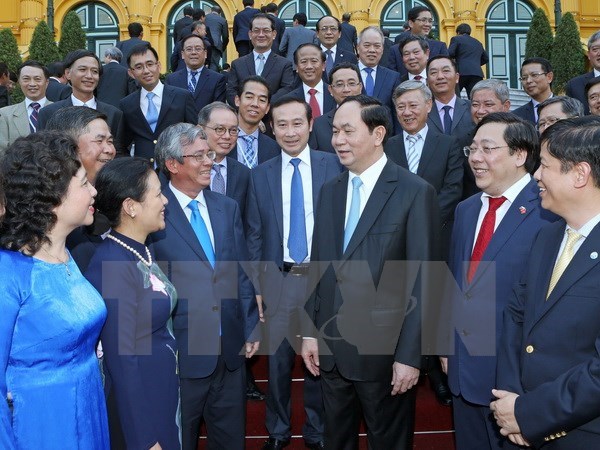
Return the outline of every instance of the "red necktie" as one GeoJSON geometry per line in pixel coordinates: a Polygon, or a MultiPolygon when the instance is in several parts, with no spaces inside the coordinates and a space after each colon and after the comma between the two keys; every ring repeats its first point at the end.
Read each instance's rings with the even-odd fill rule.
{"type": "Polygon", "coordinates": [[[312,118],[314,119],[318,118],[321,114],[320,107],[316,97],[317,90],[315,89],[309,89],[308,92],[310,96],[309,101],[309,106],[311,107],[312,113],[312,118]]]}
{"type": "Polygon", "coordinates": [[[420,75],[416,75],[414,78],[414,80],[419,81],[421,81],[423,77],[420,75]]]}
{"type": "Polygon", "coordinates": [[[481,225],[473,251],[467,277],[468,282],[471,282],[483,255],[493,235],[495,226],[497,209],[503,204],[506,199],[505,197],[495,198],[489,197],[489,208],[485,215],[481,225]]]}

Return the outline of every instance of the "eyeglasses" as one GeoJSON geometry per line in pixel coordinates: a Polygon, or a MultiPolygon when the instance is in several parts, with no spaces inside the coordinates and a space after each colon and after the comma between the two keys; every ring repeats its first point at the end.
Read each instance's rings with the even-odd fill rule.
{"type": "Polygon", "coordinates": [[[214,151],[209,151],[206,153],[198,153],[191,155],[183,155],[182,158],[194,158],[197,163],[202,163],[206,157],[210,160],[214,161],[216,157],[216,152],[214,151]]]}
{"type": "Polygon", "coordinates": [[[477,151],[481,150],[484,154],[488,155],[492,153],[492,151],[498,149],[507,147],[511,147],[507,145],[503,145],[505,146],[500,146],[492,147],[484,146],[480,148],[467,146],[463,147],[464,156],[469,157],[470,155],[474,155],[477,151]]]}
{"type": "Polygon", "coordinates": [[[530,73],[529,75],[525,75],[517,79],[522,82],[526,81],[530,78],[534,80],[537,80],[540,76],[548,74],[545,72],[540,72],[538,73],[530,73]]]}
{"type": "Polygon", "coordinates": [[[538,130],[543,130],[548,127],[561,120],[563,120],[563,118],[561,118],[553,116],[549,116],[549,117],[539,121],[537,125],[538,130]]]}
{"type": "Polygon", "coordinates": [[[431,18],[418,18],[414,20],[421,22],[422,23],[426,23],[433,24],[434,22],[435,21],[431,18]]]}
{"type": "Polygon", "coordinates": [[[152,70],[158,65],[158,62],[154,61],[149,61],[144,64],[140,63],[141,64],[136,64],[132,69],[132,70],[137,72],[141,72],[145,69],[152,70]]]}
{"type": "Polygon", "coordinates": [[[186,53],[190,53],[195,52],[199,53],[206,50],[201,46],[193,46],[195,47],[189,46],[189,47],[185,47],[184,50],[186,53]]]}
{"type": "Polygon", "coordinates": [[[351,80],[346,83],[345,83],[341,81],[335,83],[331,85],[334,89],[342,90],[346,87],[350,88],[354,88],[360,85],[362,83],[352,80],[351,80]]]}
{"type": "Polygon", "coordinates": [[[253,28],[251,31],[252,33],[256,35],[260,35],[261,33],[267,35],[272,33],[274,31],[270,28],[253,28]]]}
{"type": "Polygon", "coordinates": [[[222,136],[227,132],[228,132],[230,136],[237,136],[239,131],[238,128],[228,128],[221,126],[214,127],[210,127],[204,124],[203,128],[207,128],[213,130],[218,136],[222,136]]]}

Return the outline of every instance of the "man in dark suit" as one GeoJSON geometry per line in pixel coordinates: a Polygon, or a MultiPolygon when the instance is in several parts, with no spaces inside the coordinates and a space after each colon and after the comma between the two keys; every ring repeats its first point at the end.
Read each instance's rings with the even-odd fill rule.
{"type": "Polygon", "coordinates": [[[133,93],[121,100],[120,107],[124,114],[124,125],[125,145],[135,143],[134,155],[146,158],[154,163],[154,148],[160,133],[170,125],[181,122],[185,122],[193,124],[197,124],[197,112],[192,94],[187,90],[162,84],[159,79],[161,70],[161,66],[155,49],[148,44],[142,44],[132,49],[129,60],[129,74],[137,80],[141,87],[139,91],[133,93]]]}
{"type": "Polygon", "coordinates": [[[64,63],[66,76],[72,87],[72,94],[67,98],[40,109],[38,119],[38,130],[45,129],[46,124],[55,112],[62,108],[70,106],[86,106],[96,110],[106,115],[106,121],[111,129],[112,137],[115,141],[115,146],[119,154],[127,154],[126,145],[123,138],[124,128],[123,114],[121,110],[107,103],[97,100],[93,94],[98,85],[102,70],[101,62],[93,52],[86,50],[76,50],[66,55],[64,63]]]}
{"type": "Polygon", "coordinates": [[[252,27],[251,19],[256,15],[260,13],[260,10],[254,8],[254,0],[243,0],[242,2],[244,9],[236,14],[233,21],[233,36],[236,49],[238,53],[238,57],[242,57],[249,54],[252,50],[251,38],[249,33],[252,27]]]}
{"type": "Polygon", "coordinates": [[[466,148],[470,165],[477,174],[477,183],[483,192],[473,196],[458,205],[456,210],[449,264],[457,288],[450,291],[441,316],[445,324],[441,325],[448,348],[440,352],[451,355],[443,359],[453,397],[453,409],[457,448],[495,450],[513,448],[500,434],[489,410],[492,389],[496,387],[496,356],[502,330],[502,313],[508,303],[513,287],[526,269],[525,263],[532,243],[539,229],[555,219],[554,215],[540,207],[539,189],[530,174],[536,165],[539,145],[535,130],[531,124],[506,112],[488,114],[478,125],[472,144],[466,148]]]}
{"type": "Polygon", "coordinates": [[[560,120],[543,134],[541,144],[541,165],[534,175],[538,182],[542,206],[562,217],[559,221],[542,228],[533,243],[519,283],[515,287],[504,317],[504,326],[498,359],[496,400],[490,406],[502,434],[518,444],[529,443],[532,447],[559,450],[578,450],[600,448],[600,413],[596,400],[600,393],[600,329],[598,319],[600,308],[597,280],[600,275],[598,251],[600,244],[600,200],[598,155],[600,138],[600,122],[597,116],[560,120]]]}
{"type": "Polygon", "coordinates": [[[328,84],[323,82],[322,75],[325,69],[326,56],[316,44],[308,43],[300,45],[295,53],[295,60],[297,68],[297,73],[301,82],[300,86],[285,96],[299,99],[308,103],[311,108],[312,114],[312,118],[315,119],[335,108],[335,102],[329,91],[328,84]]]}
{"type": "Polygon", "coordinates": [[[205,16],[205,24],[209,33],[212,37],[214,45],[213,45],[211,58],[209,62],[209,66],[211,70],[217,71],[221,64],[221,60],[229,42],[229,33],[227,20],[222,15],[222,10],[220,6],[212,4],[210,13],[205,16]]]}
{"type": "Polygon", "coordinates": [[[317,20],[316,27],[317,37],[320,43],[320,46],[326,57],[325,70],[323,74],[323,81],[328,82],[331,71],[336,65],[346,62],[356,64],[357,60],[355,53],[352,50],[346,49],[338,45],[341,37],[341,25],[338,19],[330,15],[326,15],[317,20]]]}
{"type": "Polygon", "coordinates": [[[273,43],[271,49],[275,54],[281,54],[279,50],[280,43],[284,33],[286,29],[286,24],[284,20],[278,17],[278,8],[277,4],[272,2],[264,6],[264,12],[270,16],[271,16],[274,21],[276,34],[273,40],[273,43]]]}
{"type": "Polygon", "coordinates": [[[538,111],[539,118],[537,126],[538,132],[540,135],[550,126],[560,120],[571,118],[584,116],[584,111],[582,103],[578,100],[574,98],[566,96],[554,96],[539,104],[538,111]]]}
{"type": "Polygon", "coordinates": [[[276,32],[272,16],[260,13],[252,18],[250,24],[251,29],[250,36],[254,49],[248,54],[233,61],[228,75],[227,88],[227,100],[230,105],[234,106],[234,98],[241,83],[247,78],[254,75],[259,75],[267,80],[273,101],[288,93],[293,87],[295,83],[295,78],[292,68],[292,63],[285,58],[272,52],[271,47],[276,32]]]}
{"type": "Polygon", "coordinates": [[[551,84],[553,79],[553,74],[550,62],[543,58],[535,57],[524,60],[521,66],[521,75],[520,80],[524,90],[529,96],[531,100],[522,106],[512,111],[516,115],[536,125],[538,120],[537,106],[542,102],[552,96],[551,84]]]}
{"type": "MultiPolygon", "coordinates": [[[[278,450],[288,444],[292,433],[290,412],[292,371],[295,356],[299,351],[297,335],[300,330],[300,320],[306,298],[308,266],[314,219],[314,212],[321,186],[342,171],[337,156],[309,149],[308,140],[312,121],[310,108],[303,100],[285,97],[274,103],[272,109],[273,130],[282,153],[252,171],[248,199],[248,244],[251,259],[255,264],[253,272],[255,287],[264,305],[265,334],[264,339],[266,352],[269,356],[269,387],[267,399],[266,422],[269,438],[262,448],[266,450],[278,450]]],[[[323,404],[320,379],[307,372],[304,381],[304,409],[307,415],[302,432],[307,449],[323,449],[323,404]]]]}
{"type": "Polygon", "coordinates": [[[259,130],[259,126],[270,109],[270,91],[266,80],[261,77],[254,76],[246,79],[239,87],[234,102],[238,110],[239,130],[236,147],[231,150],[230,156],[248,167],[252,168],[280,154],[280,149],[277,143],[259,130]]]}
{"type": "Polygon", "coordinates": [[[356,54],[357,52],[357,32],[356,27],[349,23],[351,18],[351,13],[346,12],[342,15],[341,32],[341,36],[339,42],[341,47],[345,48],[351,51],[356,54]]]}
{"type": "Polygon", "coordinates": [[[590,80],[586,83],[585,89],[585,93],[588,100],[588,104],[591,116],[592,115],[600,116],[600,77],[597,77],[590,80]]]}
{"type": "Polygon", "coordinates": [[[193,18],[194,8],[190,5],[183,8],[183,17],[182,17],[176,21],[173,27],[173,34],[172,32],[174,46],[180,41],[183,35],[184,30],[190,27],[194,20],[193,18]]]}
{"type": "Polygon", "coordinates": [[[473,86],[478,82],[482,80],[484,75],[481,67],[489,62],[489,57],[487,52],[478,40],[470,36],[471,32],[471,25],[464,23],[457,26],[456,30],[457,36],[452,37],[448,51],[449,56],[455,60],[460,74],[460,78],[458,86],[458,95],[464,87],[469,98],[473,86]]]}
{"type": "Polygon", "coordinates": [[[205,61],[205,65],[208,66],[212,56],[212,51],[213,47],[212,42],[212,37],[208,34],[208,30],[204,22],[200,21],[196,21],[191,24],[189,31],[187,28],[183,31],[181,39],[176,44],[170,57],[170,61],[171,71],[174,72],[182,70],[185,68],[185,63],[182,58],[182,39],[191,35],[199,36],[203,42],[206,54],[205,61]]]}
{"type": "Polygon", "coordinates": [[[592,67],[591,71],[573,78],[568,81],[565,87],[566,95],[578,99],[584,106],[585,114],[589,114],[589,107],[586,94],[585,93],[585,86],[587,82],[596,77],[600,76],[600,31],[597,31],[589,37],[587,45],[588,51],[587,56],[592,67]]]}
{"type": "MultiPolygon", "coordinates": [[[[306,28],[307,21],[307,17],[305,13],[296,13],[293,18],[293,26],[286,29],[280,43],[279,52],[282,56],[293,62],[296,49],[301,45],[307,43],[317,43],[316,31],[306,28]]],[[[293,66],[294,70],[296,69],[295,63],[293,66]]]]}
{"type": "Polygon", "coordinates": [[[129,76],[128,71],[124,66],[120,64],[122,57],[122,53],[117,47],[108,47],[104,53],[104,64],[96,92],[98,100],[112,105],[118,108],[121,99],[138,89],[135,80],[129,76]]]}
{"type": "Polygon", "coordinates": [[[381,66],[382,65],[389,68],[390,64],[390,60],[391,48],[395,43],[390,39],[390,33],[389,29],[382,28],[382,32],[384,35],[384,47],[383,54],[381,62],[381,66]]]}
{"type": "MultiPolygon", "coordinates": [[[[334,115],[335,147],[341,162],[348,170],[323,186],[316,210],[311,260],[324,262],[310,267],[309,286],[314,286],[305,308],[314,325],[307,322],[303,334],[302,355],[308,369],[315,375],[320,374],[323,388],[325,427],[325,449],[357,449],[361,413],[366,422],[369,444],[374,449],[412,449],[415,386],[419,376],[422,297],[405,268],[390,268],[402,261],[428,261],[437,258],[437,240],[439,221],[435,191],[428,183],[388,160],[383,151],[387,132],[391,127],[387,112],[379,100],[362,95],[345,99],[334,115]]],[[[420,270],[424,286],[428,286],[426,273],[420,270]]]]}
{"type": "Polygon", "coordinates": [[[7,86],[10,80],[8,67],[5,62],[0,62],[0,107],[5,107],[10,105],[10,94],[7,86]]]}
{"type": "Polygon", "coordinates": [[[177,340],[181,399],[182,450],[196,450],[201,421],[206,421],[209,448],[243,449],[245,437],[245,388],[244,353],[248,359],[255,353],[259,345],[255,330],[258,320],[256,301],[251,283],[238,263],[248,259],[239,207],[234,200],[208,190],[214,155],[209,149],[204,132],[199,126],[183,123],[178,123],[169,127],[160,135],[156,148],[156,159],[159,167],[168,180],[163,191],[169,202],[165,210],[166,229],[153,234],[149,238],[157,259],[169,263],[168,275],[178,291],[178,301],[173,320],[173,330],[177,340]]]}
{"type": "Polygon", "coordinates": [[[130,38],[126,40],[118,42],[115,46],[120,49],[123,55],[121,60],[121,64],[129,69],[128,63],[129,55],[131,50],[137,45],[146,43],[150,45],[149,41],[142,40],[143,36],[143,29],[142,25],[138,22],[133,22],[128,25],[128,33],[130,38]]]}
{"type": "Polygon", "coordinates": [[[330,77],[331,84],[327,87],[330,93],[336,103],[335,107],[325,114],[314,120],[309,142],[310,147],[318,150],[335,153],[332,143],[333,131],[333,119],[337,106],[346,98],[352,96],[360,95],[362,91],[362,84],[359,70],[356,65],[348,63],[342,63],[333,67],[330,77]]]}
{"type": "Polygon", "coordinates": [[[426,69],[430,54],[429,44],[427,40],[420,37],[411,35],[399,44],[400,52],[405,72],[405,74],[400,77],[401,82],[412,80],[420,81],[421,83],[426,84],[427,80],[427,74],[426,69]]]}
{"type": "Polygon", "coordinates": [[[165,85],[169,85],[188,90],[192,93],[197,111],[199,111],[205,106],[215,101],[224,102],[226,91],[226,79],[225,75],[215,72],[205,66],[206,58],[206,52],[203,40],[198,36],[191,34],[181,40],[182,55],[185,66],[185,70],[180,70],[168,75],[165,80],[165,85]]]}
{"type": "Polygon", "coordinates": [[[71,94],[72,90],[65,76],[65,70],[63,62],[55,62],[47,65],[47,69],[49,74],[49,80],[48,87],[46,91],[46,96],[50,101],[54,102],[68,98],[71,94]]]}

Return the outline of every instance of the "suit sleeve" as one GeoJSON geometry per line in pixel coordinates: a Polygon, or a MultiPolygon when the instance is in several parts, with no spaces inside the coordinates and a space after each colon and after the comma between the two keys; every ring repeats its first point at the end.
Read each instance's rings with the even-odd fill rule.
{"type": "Polygon", "coordinates": [[[114,113],[114,122],[116,126],[114,131],[115,135],[113,137],[116,151],[119,156],[129,156],[129,153],[125,144],[125,135],[124,137],[125,129],[123,114],[120,109],[116,109],[114,113]]]}
{"type": "Polygon", "coordinates": [[[289,32],[286,30],[283,35],[281,41],[279,48],[279,51],[281,55],[287,57],[287,50],[289,38],[289,32]]]}
{"type": "Polygon", "coordinates": [[[185,110],[184,121],[193,125],[197,125],[198,121],[198,113],[192,94],[186,91],[185,100],[185,110]]]}
{"type": "Polygon", "coordinates": [[[484,49],[481,55],[480,65],[482,66],[488,63],[489,61],[489,57],[488,52],[484,49]]]}
{"type": "Polygon", "coordinates": [[[37,131],[45,129],[47,120],[51,117],[49,117],[48,109],[47,108],[51,105],[46,105],[48,106],[43,107],[39,110],[38,119],[38,124],[37,131]]]}
{"type": "Polygon", "coordinates": [[[249,253],[251,271],[251,277],[257,294],[261,293],[259,282],[259,263],[261,260],[262,238],[262,223],[259,210],[257,195],[256,195],[254,178],[251,172],[246,204],[246,222],[247,228],[246,237],[249,253]]]}
{"type": "Polygon", "coordinates": [[[226,22],[223,22],[221,26],[222,40],[222,47],[224,51],[226,49],[229,42],[229,35],[228,26],[226,22]]]}
{"type": "Polygon", "coordinates": [[[224,76],[220,76],[215,87],[214,96],[214,101],[226,102],[226,77],[223,75],[224,76]]]}
{"type": "Polygon", "coordinates": [[[240,76],[238,72],[238,61],[232,61],[231,68],[227,76],[227,92],[226,96],[228,105],[235,107],[235,102],[234,100],[237,93],[238,86],[240,82],[240,76]]]}
{"type": "Polygon", "coordinates": [[[9,145],[9,130],[8,117],[2,113],[0,116],[0,155],[9,145]]]}
{"type": "Polygon", "coordinates": [[[458,44],[456,39],[454,38],[456,37],[452,37],[450,41],[450,45],[448,49],[448,55],[452,58],[456,58],[458,48],[458,44]]]}
{"type": "Polygon", "coordinates": [[[441,46],[440,55],[448,56],[448,49],[445,42],[440,41],[442,45],[441,46]]]}
{"type": "Polygon", "coordinates": [[[394,47],[391,47],[390,50],[389,63],[389,67],[390,69],[396,71],[394,72],[398,72],[399,68],[398,69],[397,55],[394,47]]]}
{"type": "Polygon", "coordinates": [[[442,224],[451,220],[455,209],[462,196],[462,184],[464,168],[463,167],[463,159],[457,140],[453,137],[450,145],[446,169],[442,187],[438,194],[438,199],[442,224]]]}
{"type": "Polygon", "coordinates": [[[288,93],[293,90],[294,86],[295,78],[291,61],[286,59],[282,68],[282,72],[281,81],[279,88],[272,96],[272,102],[282,97],[288,93]]]}

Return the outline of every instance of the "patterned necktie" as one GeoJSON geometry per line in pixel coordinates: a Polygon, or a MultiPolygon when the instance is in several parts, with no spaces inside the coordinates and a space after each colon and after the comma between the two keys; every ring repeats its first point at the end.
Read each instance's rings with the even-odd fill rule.
{"type": "Polygon", "coordinates": [[[218,193],[225,195],[226,191],[225,181],[221,171],[222,165],[223,164],[215,163],[213,165],[213,170],[215,170],[215,174],[213,178],[213,181],[211,190],[218,193]]]}
{"type": "Polygon", "coordinates": [[[215,256],[214,251],[208,230],[205,222],[200,214],[197,200],[192,200],[188,205],[192,212],[191,219],[191,225],[207,258],[208,261],[214,269],[215,263],[215,256]]]}
{"type": "Polygon", "coordinates": [[[452,124],[452,119],[450,115],[451,106],[447,105],[446,105],[442,108],[444,111],[443,119],[444,133],[450,136],[451,132],[452,124]]]}
{"type": "Polygon", "coordinates": [[[345,229],[344,232],[344,245],[343,249],[345,253],[345,251],[354,232],[357,226],[360,216],[360,188],[363,184],[362,180],[357,176],[352,179],[353,190],[352,191],[352,197],[345,229]]]}
{"type": "Polygon", "coordinates": [[[308,90],[309,96],[309,106],[311,107],[312,113],[312,118],[315,119],[321,116],[321,112],[320,107],[318,101],[316,97],[317,90],[312,88],[308,90]]]}
{"type": "Polygon", "coordinates": [[[421,138],[420,133],[415,135],[408,135],[406,139],[409,143],[406,153],[409,171],[416,174],[418,169],[419,163],[419,155],[417,151],[416,146],[417,141],[421,138]]]}
{"type": "Polygon", "coordinates": [[[413,79],[416,81],[420,81],[424,78],[420,75],[415,75],[413,79]]]}
{"type": "Polygon", "coordinates": [[[148,107],[146,117],[148,124],[154,133],[158,119],[158,112],[154,103],[153,98],[157,95],[152,92],[148,92],[147,95],[148,107]]]}
{"type": "Polygon", "coordinates": [[[303,262],[306,258],[308,254],[304,201],[304,196],[301,173],[298,166],[302,161],[298,158],[291,158],[290,163],[294,166],[294,170],[291,182],[290,213],[290,224],[288,240],[288,248],[290,257],[298,264],[303,262]]]}
{"type": "Polygon", "coordinates": [[[253,143],[256,138],[251,135],[245,135],[241,136],[245,143],[245,148],[242,149],[244,160],[245,165],[252,169],[258,165],[257,153],[254,149],[253,143]]]}
{"type": "Polygon", "coordinates": [[[583,236],[571,229],[567,229],[567,240],[563,250],[556,262],[551,277],[546,299],[548,298],[574,256],[574,248],[576,244],[583,236]]]}
{"type": "Polygon", "coordinates": [[[332,55],[332,50],[329,49],[325,51],[325,52],[327,56],[326,59],[326,72],[328,76],[333,67],[334,63],[334,61],[332,55]]]}
{"type": "Polygon", "coordinates": [[[190,81],[188,84],[188,90],[193,94],[195,91],[197,83],[197,81],[196,77],[198,73],[198,71],[192,71],[190,72],[191,76],[190,81]]]}
{"type": "Polygon", "coordinates": [[[259,61],[257,71],[257,75],[261,76],[264,69],[265,63],[265,58],[264,54],[260,53],[257,57],[259,61]]]}
{"type": "Polygon", "coordinates": [[[373,69],[374,68],[366,67],[363,69],[367,74],[365,85],[365,91],[367,95],[372,96],[373,96],[374,90],[374,80],[372,75],[373,69]]]}
{"type": "Polygon", "coordinates": [[[32,111],[29,117],[29,124],[31,133],[35,133],[37,129],[38,123],[38,116],[39,110],[41,106],[40,103],[36,102],[32,102],[30,105],[32,109],[32,111]]]}
{"type": "Polygon", "coordinates": [[[504,203],[506,199],[505,197],[493,198],[490,197],[488,210],[485,215],[482,222],[476,241],[473,251],[467,277],[468,282],[471,282],[475,274],[482,257],[493,235],[495,227],[497,209],[504,203]]]}

